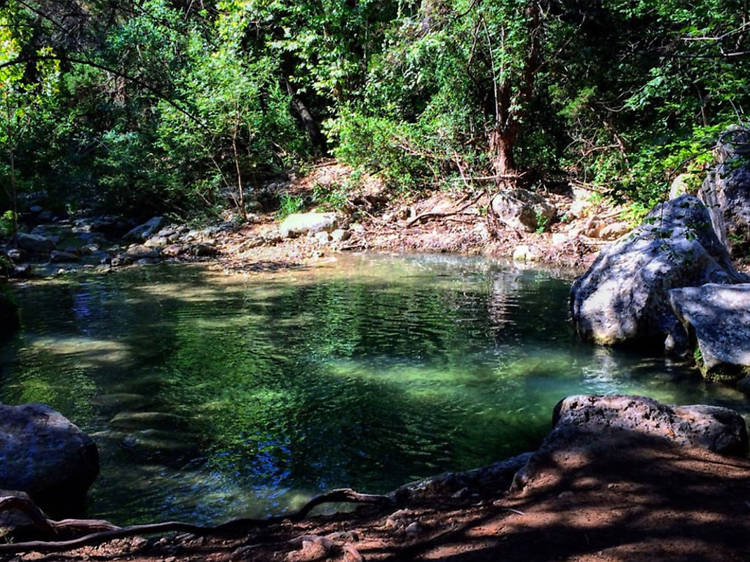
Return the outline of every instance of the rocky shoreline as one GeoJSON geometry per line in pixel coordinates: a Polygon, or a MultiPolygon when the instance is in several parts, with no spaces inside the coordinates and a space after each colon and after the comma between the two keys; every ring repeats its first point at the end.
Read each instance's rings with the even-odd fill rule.
{"type": "Polygon", "coordinates": [[[139,535],[99,541],[73,550],[44,545],[45,555],[22,543],[0,546],[0,558],[7,560],[64,560],[94,558],[110,560],[288,560],[414,560],[418,559],[473,560],[606,560],[639,559],[680,560],[743,560],[750,552],[744,538],[750,529],[746,499],[750,493],[750,468],[746,422],[731,409],[701,406],[670,407],[641,396],[570,396],[559,403],[553,414],[553,428],[537,451],[468,472],[448,474],[403,486],[386,496],[357,496],[366,503],[351,513],[282,519],[265,524],[249,521],[223,527],[223,532],[170,533],[146,539],[139,535]]]}

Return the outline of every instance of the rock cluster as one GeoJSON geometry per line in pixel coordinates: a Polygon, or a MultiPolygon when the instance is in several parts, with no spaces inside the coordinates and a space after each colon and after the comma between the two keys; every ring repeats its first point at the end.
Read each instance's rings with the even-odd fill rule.
{"type": "Polygon", "coordinates": [[[698,286],[710,283],[729,284],[749,281],[734,268],[727,252],[712,229],[709,213],[698,199],[689,194],[658,205],[633,232],[602,250],[590,269],[574,283],[571,292],[571,310],[578,332],[583,338],[602,344],[621,344],[637,342],[653,346],[666,346],[671,350],[684,352],[689,343],[685,331],[670,305],[669,291],[676,288],[698,286]]]}

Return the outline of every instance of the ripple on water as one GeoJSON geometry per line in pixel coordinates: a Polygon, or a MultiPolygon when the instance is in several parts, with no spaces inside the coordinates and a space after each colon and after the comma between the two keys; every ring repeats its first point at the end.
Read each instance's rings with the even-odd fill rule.
{"type": "Polygon", "coordinates": [[[7,403],[46,401],[93,435],[101,451],[102,471],[91,493],[90,515],[123,523],[167,519],[213,522],[236,516],[258,516],[293,509],[321,490],[344,486],[372,492],[387,491],[405,482],[442,471],[468,469],[535,447],[548,429],[552,407],[562,396],[578,393],[641,393],[669,402],[722,404],[748,412],[744,398],[733,390],[704,384],[691,373],[662,359],[578,344],[568,321],[568,282],[541,271],[517,270],[486,261],[429,256],[424,258],[349,258],[314,269],[248,277],[219,275],[196,267],[153,267],[23,286],[18,292],[25,327],[0,360],[0,400],[7,403]]]}

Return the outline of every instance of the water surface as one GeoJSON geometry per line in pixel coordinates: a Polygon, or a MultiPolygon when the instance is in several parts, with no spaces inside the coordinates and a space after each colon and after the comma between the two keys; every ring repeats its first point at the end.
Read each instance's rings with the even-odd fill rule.
{"type": "Polygon", "coordinates": [[[537,446],[549,427],[552,406],[562,397],[576,393],[637,393],[674,403],[713,403],[749,411],[740,393],[696,380],[695,374],[656,358],[577,343],[568,320],[567,299],[570,281],[542,271],[522,271],[481,260],[437,257],[349,257],[322,266],[246,276],[222,274],[191,266],[159,266],[24,285],[17,289],[24,327],[0,357],[0,401],[13,404],[35,401],[48,403],[95,437],[101,453],[101,474],[91,492],[90,515],[124,523],[171,519],[210,523],[237,516],[258,516],[293,509],[320,491],[345,486],[368,492],[385,492],[411,480],[444,471],[474,468],[537,446]]]}

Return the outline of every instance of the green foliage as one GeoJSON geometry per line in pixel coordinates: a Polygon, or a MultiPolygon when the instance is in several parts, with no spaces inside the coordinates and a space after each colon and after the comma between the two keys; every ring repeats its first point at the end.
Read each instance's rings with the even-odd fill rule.
{"type": "Polygon", "coordinates": [[[537,227],[535,231],[538,235],[546,231],[549,225],[549,218],[543,214],[537,211],[536,216],[537,227]]]}
{"type": "MultiPolygon", "coordinates": [[[[730,124],[744,121],[750,97],[750,34],[746,5],[738,0],[572,3],[464,0],[283,2],[279,0],[222,0],[211,3],[101,0],[69,13],[52,1],[37,7],[11,0],[0,7],[0,64],[29,59],[0,68],[0,183],[22,191],[46,189],[59,205],[98,206],[122,212],[210,213],[230,201],[244,214],[244,194],[275,175],[302,167],[309,158],[326,150],[360,170],[379,173],[395,191],[450,186],[502,184],[499,172],[524,172],[523,182],[572,181],[633,205],[633,218],[665,197],[672,178],[686,172],[700,178],[712,161],[711,150],[719,133],[730,124]],[[76,34],[60,34],[60,18],[71,18],[76,34]]],[[[0,203],[6,209],[14,197],[10,188],[0,203]]]]}
{"type": "Polygon", "coordinates": [[[348,190],[346,185],[336,184],[325,186],[318,183],[313,189],[313,193],[312,198],[314,203],[318,205],[325,211],[339,211],[346,207],[347,199],[347,192],[348,190]]]}
{"type": "Polygon", "coordinates": [[[7,238],[9,238],[13,235],[14,221],[14,213],[11,209],[0,215],[0,233],[7,238]]]}
{"type": "Polygon", "coordinates": [[[279,208],[276,214],[277,220],[282,220],[290,215],[298,212],[303,209],[304,205],[303,197],[299,196],[292,196],[286,193],[281,195],[279,208]]]}

